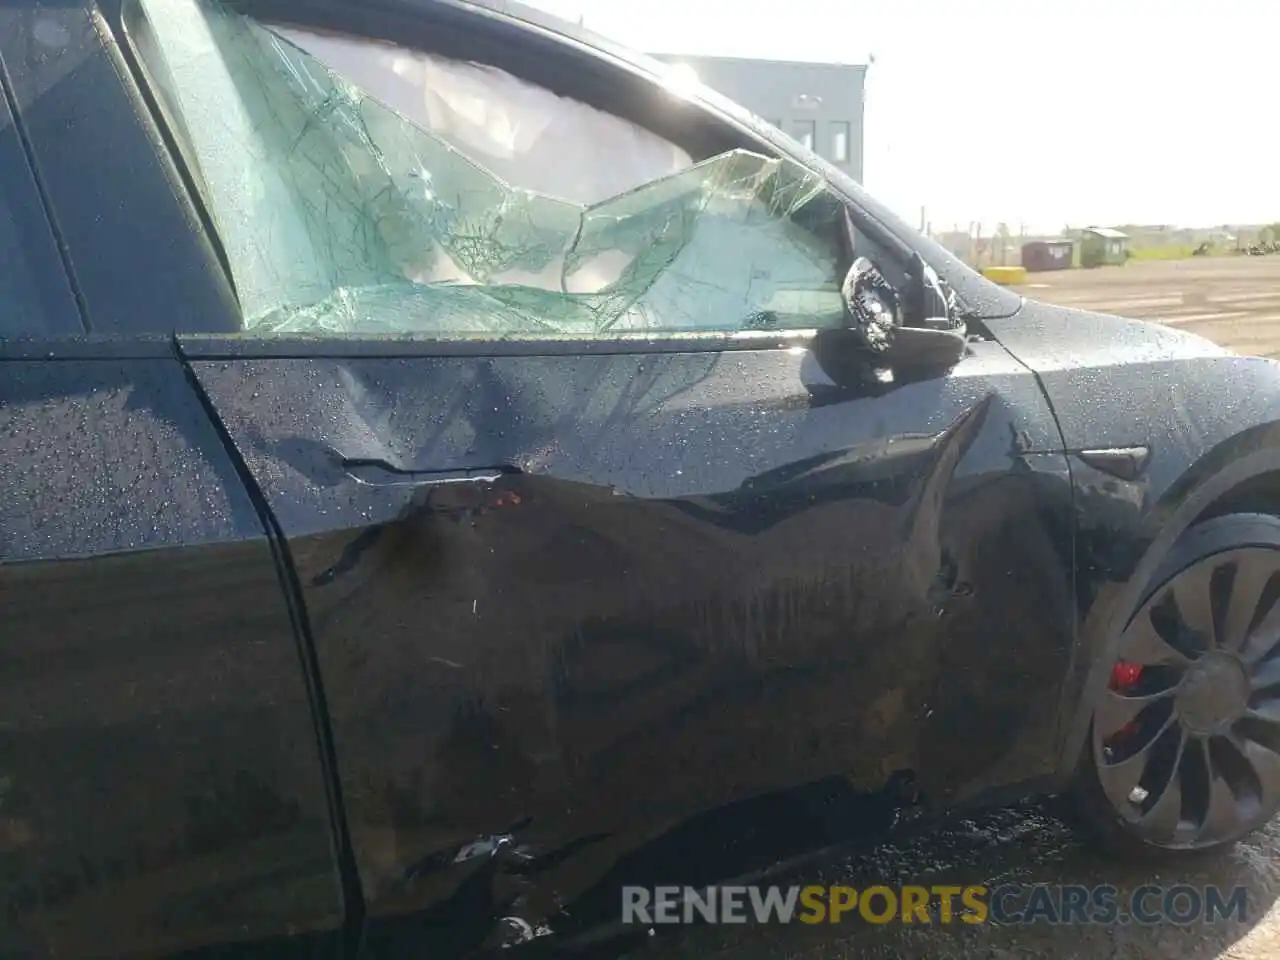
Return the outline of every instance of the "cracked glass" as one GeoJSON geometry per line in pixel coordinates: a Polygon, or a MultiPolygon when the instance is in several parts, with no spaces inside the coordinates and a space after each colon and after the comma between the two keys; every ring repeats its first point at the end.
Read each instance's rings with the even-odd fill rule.
{"type": "Polygon", "coordinates": [[[461,151],[371,97],[272,28],[217,4],[198,0],[139,0],[153,37],[151,73],[160,75],[228,260],[241,305],[245,332],[257,334],[391,334],[446,338],[593,337],[670,332],[728,333],[752,329],[805,329],[843,323],[840,205],[820,176],[792,162],[739,150],[721,154],[596,204],[580,204],[509,185],[461,151]]]}

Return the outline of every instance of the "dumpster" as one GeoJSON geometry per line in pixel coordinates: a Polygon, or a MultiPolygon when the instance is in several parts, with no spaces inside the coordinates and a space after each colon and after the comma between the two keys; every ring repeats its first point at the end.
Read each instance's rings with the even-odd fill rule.
{"type": "Polygon", "coordinates": [[[1074,242],[1068,238],[1027,242],[1023,245],[1021,251],[1021,264],[1030,272],[1040,272],[1067,269],[1073,267],[1074,253],[1074,242]]]}

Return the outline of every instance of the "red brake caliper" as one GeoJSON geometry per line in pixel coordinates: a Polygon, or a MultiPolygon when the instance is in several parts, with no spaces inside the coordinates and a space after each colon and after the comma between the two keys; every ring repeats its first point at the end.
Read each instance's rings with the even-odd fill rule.
{"type": "MultiPolygon", "coordinates": [[[[1139,682],[1143,669],[1141,664],[1122,660],[1116,662],[1112,671],[1109,684],[1111,690],[1121,693],[1125,693],[1133,689],[1139,682]]],[[[1136,718],[1127,723],[1107,739],[1118,742],[1136,731],[1136,718]]]]}

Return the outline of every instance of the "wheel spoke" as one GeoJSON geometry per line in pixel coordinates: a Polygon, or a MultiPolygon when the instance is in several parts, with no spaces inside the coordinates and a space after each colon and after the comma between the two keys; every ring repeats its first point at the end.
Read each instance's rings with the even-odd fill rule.
{"type": "Polygon", "coordinates": [[[1248,663],[1256,663],[1266,657],[1276,646],[1280,638],[1280,603],[1275,603],[1262,619],[1249,633],[1240,651],[1242,658],[1248,663]]]}
{"type": "Polygon", "coordinates": [[[1230,787],[1212,762],[1208,742],[1195,740],[1186,753],[1186,763],[1193,765],[1188,772],[1194,779],[1201,782],[1201,787],[1205,792],[1203,814],[1195,833],[1196,841],[1212,842],[1231,832],[1238,820],[1235,796],[1230,787]]]}
{"type": "Polygon", "coordinates": [[[1239,821],[1236,798],[1226,780],[1214,771],[1211,764],[1206,764],[1209,768],[1209,800],[1205,818],[1198,833],[1203,838],[1211,841],[1225,837],[1234,831],[1239,821]]]}
{"type": "Polygon", "coordinates": [[[1142,747],[1118,762],[1108,763],[1104,760],[1098,764],[1099,779],[1104,791],[1117,809],[1123,809],[1130,801],[1134,788],[1139,785],[1152,757],[1152,748],[1173,722],[1172,713],[1142,747]]]}
{"type": "Polygon", "coordinates": [[[1120,647],[1122,659],[1147,666],[1162,665],[1185,667],[1191,662],[1188,657],[1169,643],[1160,633],[1151,619],[1150,607],[1134,618],[1123,634],[1120,647]]]}
{"type": "Polygon", "coordinates": [[[1249,707],[1245,712],[1244,718],[1268,724],[1280,725],[1280,699],[1271,699],[1249,707]]]}
{"type": "Polygon", "coordinates": [[[1179,740],[1174,758],[1170,766],[1170,773],[1154,804],[1138,820],[1139,825],[1145,832],[1157,837],[1168,838],[1174,835],[1181,820],[1183,801],[1179,769],[1184,753],[1187,740],[1186,734],[1178,730],[1179,740]]]}
{"type": "MultiPolygon", "coordinates": [[[[1269,584],[1277,572],[1269,554],[1261,555],[1256,552],[1249,552],[1236,560],[1232,567],[1234,571],[1229,598],[1218,641],[1221,646],[1233,652],[1242,650],[1249,635],[1249,628],[1258,616],[1269,611],[1260,609],[1269,584]]],[[[1267,602],[1272,605],[1275,601],[1268,598],[1267,602]]]]}
{"type": "Polygon", "coordinates": [[[1256,775],[1261,795],[1260,800],[1263,810],[1270,810],[1280,799],[1280,756],[1265,746],[1248,739],[1234,736],[1229,739],[1233,746],[1248,763],[1256,775]]]}
{"type": "Polygon", "coordinates": [[[1147,766],[1149,755],[1143,751],[1119,763],[1098,765],[1099,781],[1105,794],[1117,810],[1124,810],[1129,803],[1134,787],[1138,786],[1147,766]]]}
{"type": "Polygon", "coordinates": [[[1257,691],[1280,685],[1280,657],[1272,657],[1255,667],[1250,677],[1250,685],[1253,690],[1257,691]]]}
{"type": "MultiPolygon", "coordinates": [[[[1145,709],[1172,695],[1172,690],[1164,690],[1151,695],[1130,697],[1108,688],[1099,704],[1095,719],[1104,737],[1110,736],[1138,717],[1145,709]]],[[[1166,728],[1161,726],[1156,736],[1166,728]]]]}
{"type": "Polygon", "coordinates": [[[1206,562],[1191,567],[1179,574],[1172,583],[1171,590],[1182,624],[1212,640],[1214,633],[1214,619],[1211,592],[1211,582],[1215,568],[1215,564],[1206,562]]]}

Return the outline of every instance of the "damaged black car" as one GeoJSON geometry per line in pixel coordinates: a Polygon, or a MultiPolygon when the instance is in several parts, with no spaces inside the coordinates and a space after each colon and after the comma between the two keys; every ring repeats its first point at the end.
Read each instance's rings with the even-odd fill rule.
{"type": "Polygon", "coordinates": [[[669,68],[506,0],[69,0],[57,3],[0,3],[0,772],[0,953],[7,957],[200,956],[469,957],[495,948],[567,953],[616,932],[623,886],[758,878],[794,858],[974,806],[1045,794],[1069,797],[1081,828],[1110,851],[1161,859],[1227,848],[1280,809],[1280,367],[1169,328],[1035,303],[987,281],[879,205],[845,174],[711,91],[674,82],[669,68]]]}

